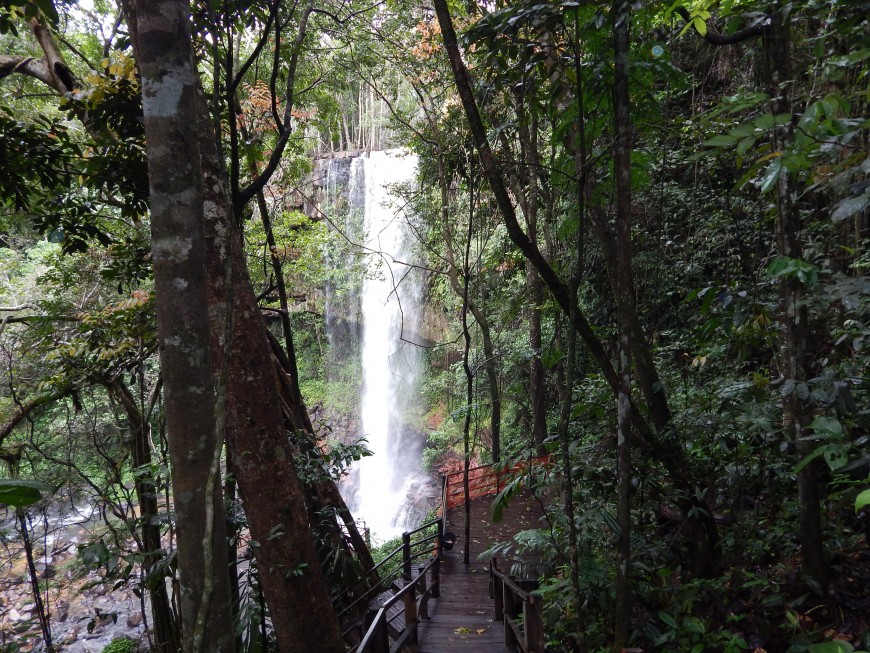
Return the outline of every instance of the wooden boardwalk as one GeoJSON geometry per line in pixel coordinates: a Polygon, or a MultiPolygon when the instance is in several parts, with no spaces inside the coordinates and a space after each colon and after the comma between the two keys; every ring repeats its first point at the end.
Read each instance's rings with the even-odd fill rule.
{"type": "Polygon", "coordinates": [[[494,602],[489,597],[489,561],[478,561],[477,556],[496,542],[505,541],[520,530],[538,527],[542,512],[539,505],[531,495],[516,496],[504,513],[502,523],[492,524],[490,520],[490,508],[493,497],[474,499],[471,503],[471,540],[468,544],[462,540],[464,525],[464,509],[460,507],[449,510],[446,531],[454,533],[460,538],[451,551],[445,552],[441,568],[441,597],[429,601],[429,619],[420,621],[418,653],[447,653],[453,651],[463,651],[469,653],[508,653],[504,643],[503,624],[494,620],[494,602]],[[463,563],[463,551],[470,543],[470,564],[466,567],[463,563]]]}

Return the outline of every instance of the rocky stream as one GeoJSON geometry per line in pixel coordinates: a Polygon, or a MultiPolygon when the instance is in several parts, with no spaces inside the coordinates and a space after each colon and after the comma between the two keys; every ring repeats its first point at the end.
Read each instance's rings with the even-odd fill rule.
{"type": "MultiPolygon", "coordinates": [[[[146,618],[147,608],[129,587],[115,587],[104,581],[102,571],[86,572],[79,557],[79,546],[88,546],[103,523],[94,507],[66,502],[65,505],[52,504],[41,514],[31,510],[30,518],[35,566],[39,579],[41,598],[49,618],[51,636],[55,651],[66,653],[99,653],[116,638],[124,637],[142,644],[141,650],[147,650],[146,618]]],[[[20,533],[13,510],[0,507],[0,555],[2,559],[0,574],[0,653],[40,652],[47,650],[39,620],[39,615],[20,533]]]]}

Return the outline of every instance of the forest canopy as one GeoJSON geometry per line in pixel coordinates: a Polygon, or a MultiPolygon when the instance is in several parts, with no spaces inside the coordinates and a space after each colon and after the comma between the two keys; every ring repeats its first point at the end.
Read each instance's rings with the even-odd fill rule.
{"type": "MultiPolygon", "coordinates": [[[[394,188],[408,220],[423,307],[407,344],[419,347],[425,368],[404,422],[420,438],[420,462],[432,476],[480,464],[507,465],[547,455],[539,476],[514,479],[547,508],[543,522],[489,553],[550,562],[538,571],[548,649],[554,651],[870,651],[870,450],[870,114],[870,4],[861,0],[596,2],[574,0],[385,2],[342,0],[236,2],[0,0],[0,503],[7,508],[0,535],[9,562],[28,560],[33,628],[13,631],[20,650],[64,650],[51,634],[65,629],[42,605],[64,590],[37,575],[34,560],[51,555],[33,525],[64,501],[93,503],[106,522],[78,547],[75,573],[149,596],[147,647],[154,651],[345,651],[339,594],[365,579],[376,561],[344,498],[351,468],[369,454],[358,424],[364,387],[358,349],[360,290],[387,255],[368,246],[346,198],[330,194],[329,162],[399,148],[417,163],[413,181],[394,188]]],[[[496,515],[514,492],[495,498],[496,515]]]]}

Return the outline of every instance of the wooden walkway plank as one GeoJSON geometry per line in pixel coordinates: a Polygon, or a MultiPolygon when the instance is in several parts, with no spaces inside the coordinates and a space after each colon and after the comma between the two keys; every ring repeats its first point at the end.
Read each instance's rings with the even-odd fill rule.
{"type": "Polygon", "coordinates": [[[419,653],[448,653],[452,651],[463,651],[467,653],[509,653],[504,644],[503,623],[494,620],[494,603],[489,597],[489,561],[479,561],[477,556],[497,542],[507,540],[520,530],[537,527],[542,511],[531,496],[516,496],[505,511],[500,524],[492,524],[490,518],[491,496],[473,500],[471,504],[471,543],[462,542],[461,535],[464,529],[464,507],[449,510],[446,530],[461,536],[451,551],[445,552],[441,568],[441,597],[429,601],[429,619],[419,623],[419,644],[415,650],[419,653]],[[470,563],[467,567],[462,562],[465,546],[469,546],[470,563]]]}

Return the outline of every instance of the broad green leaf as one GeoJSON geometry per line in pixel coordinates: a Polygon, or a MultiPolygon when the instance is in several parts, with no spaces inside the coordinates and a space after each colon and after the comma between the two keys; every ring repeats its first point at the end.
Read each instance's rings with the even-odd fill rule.
{"type": "Polygon", "coordinates": [[[817,433],[837,438],[841,437],[843,434],[843,429],[842,425],[837,419],[818,415],[808,427],[817,433]]]}
{"type": "Polygon", "coordinates": [[[737,154],[741,156],[747,152],[755,143],[756,141],[755,137],[750,136],[742,139],[738,144],[736,150],[737,154]]]}
{"type": "Polygon", "coordinates": [[[658,615],[659,619],[668,626],[673,629],[677,629],[679,627],[677,623],[672,616],[665,612],[660,612],[658,615]]]}
{"type": "Polygon", "coordinates": [[[747,123],[739,126],[729,131],[729,134],[737,138],[742,138],[753,135],[755,132],[755,127],[751,123],[747,123]]]}
{"type": "Polygon", "coordinates": [[[34,504],[41,500],[42,496],[42,492],[46,489],[43,485],[34,481],[11,479],[0,479],[0,504],[3,504],[18,508],[34,504]]]}
{"type": "Polygon", "coordinates": [[[846,198],[840,201],[832,213],[831,218],[834,222],[839,222],[848,218],[864,210],[870,203],[870,195],[865,193],[857,197],[852,197],[846,198]]]}
{"type": "Polygon", "coordinates": [[[521,475],[509,481],[493,500],[491,507],[491,518],[494,523],[500,523],[502,519],[504,511],[514,496],[525,487],[526,476],[521,475]]]}
{"type": "Polygon", "coordinates": [[[854,653],[854,647],[848,642],[841,640],[834,640],[832,641],[809,645],[809,653],[854,653]]]}
{"type": "Polygon", "coordinates": [[[819,457],[824,455],[828,448],[833,445],[823,445],[815,450],[798,463],[794,470],[794,473],[797,474],[803,469],[811,462],[815,459],[819,457]]]}
{"type": "Polygon", "coordinates": [[[760,116],[753,121],[754,126],[758,129],[766,131],[774,127],[775,123],[775,117],[771,114],[765,114],[760,116]]]}
{"type": "Polygon", "coordinates": [[[775,256],[769,263],[766,271],[769,276],[776,277],[783,275],[788,271],[791,260],[790,258],[782,256],[775,256]]]}
{"type": "Polygon", "coordinates": [[[704,147],[728,147],[734,145],[737,141],[736,137],[729,135],[717,135],[703,142],[704,147]]]}
{"type": "Polygon", "coordinates": [[[855,511],[857,512],[866,506],[870,504],[870,488],[868,488],[859,493],[855,501],[855,511]]]}
{"type": "Polygon", "coordinates": [[[78,552],[82,562],[87,568],[93,570],[107,564],[111,556],[111,552],[102,540],[92,544],[80,546],[78,552]]]}
{"type": "Polygon", "coordinates": [[[845,466],[848,462],[848,455],[846,447],[838,444],[832,444],[827,447],[823,455],[826,462],[831,471],[836,471],[845,466]]]}
{"type": "Polygon", "coordinates": [[[767,168],[762,178],[760,188],[761,192],[765,193],[772,188],[777,181],[782,170],[782,163],[780,158],[776,158],[767,168]]]}

